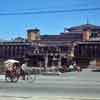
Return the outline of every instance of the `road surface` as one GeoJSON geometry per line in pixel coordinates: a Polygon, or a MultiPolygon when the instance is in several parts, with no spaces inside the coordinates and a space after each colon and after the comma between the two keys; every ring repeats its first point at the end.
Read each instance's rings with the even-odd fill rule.
{"type": "MultiPolygon", "coordinates": [[[[76,98],[74,97],[82,98],[86,97],[87,98],[95,98],[95,99],[92,100],[97,100],[96,97],[99,100],[100,100],[100,73],[98,72],[82,71],[84,72],[71,72],[64,74],[63,74],[59,76],[49,76],[37,75],[35,78],[37,79],[34,79],[34,76],[31,77],[33,78],[26,81],[20,80],[16,83],[8,83],[4,81],[4,76],[0,76],[0,94],[1,98],[3,96],[25,97],[42,96],[54,96],[67,97],[76,98]]],[[[93,99],[89,99],[91,100],[93,99]]]]}

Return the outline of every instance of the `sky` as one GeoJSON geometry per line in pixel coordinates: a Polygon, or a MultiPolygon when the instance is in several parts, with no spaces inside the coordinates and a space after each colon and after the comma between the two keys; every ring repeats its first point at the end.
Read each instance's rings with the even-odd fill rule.
{"type": "Polygon", "coordinates": [[[34,28],[39,28],[41,33],[41,35],[53,35],[58,34],[61,32],[63,32],[65,27],[68,28],[74,26],[85,24],[86,24],[87,18],[90,24],[99,25],[100,25],[100,12],[99,10],[93,11],[85,11],[73,12],[55,13],[50,13],[46,14],[41,13],[35,14],[37,13],[30,14],[26,14],[18,15],[20,14],[10,15],[9,13],[13,13],[28,12],[42,11],[55,10],[69,10],[74,9],[95,8],[99,8],[100,6],[100,0],[0,0],[0,39],[9,40],[9,39],[13,39],[17,37],[21,37],[26,38],[27,36],[27,29],[34,28]],[[8,14],[9,15],[4,15],[1,13],[8,13],[8,14]]]}

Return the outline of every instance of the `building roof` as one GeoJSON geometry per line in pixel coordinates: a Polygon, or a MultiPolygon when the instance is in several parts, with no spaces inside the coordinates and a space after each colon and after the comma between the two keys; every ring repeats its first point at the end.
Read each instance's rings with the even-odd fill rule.
{"type": "Polygon", "coordinates": [[[95,25],[91,24],[82,24],[84,25],[74,26],[76,27],[71,27],[67,29],[68,31],[77,30],[92,29],[95,29],[100,30],[100,26],[95,25]]]}
{"type": "Polygon", "coordinates": [[[41,35],[40,39],[41,38],[43,40],[48,40],[55,39],[60,36],[58,35],[41,35]]]}
{"type": "Polygon", "coordinates": [[[41,31],[37,28],[33,28],[35,29],[29,29],[28,28],[27,33],[34,32],[36,33],[39,32],[41,31]]]}
{"type": "Polygon", "coordinates": [[[63,40],[67,41],[78,40],[82,39],[82,38],[81,34],[77,33],[79,34],[67,33],[69,34],[65,33],[67,34],[54,35],[43,35],[41,36],[41,40],[45,40],[49,41],[47,40],[52,41],[65,41],[63,40]]]}

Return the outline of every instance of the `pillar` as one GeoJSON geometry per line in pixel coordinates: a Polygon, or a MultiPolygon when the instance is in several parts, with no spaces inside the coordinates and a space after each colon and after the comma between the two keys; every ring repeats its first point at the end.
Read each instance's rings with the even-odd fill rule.
{"type": "Polygon", "coordinates": [[[60,53],[58,62],[57,71],[60,67],[61,69],[61,55],[60,53]]]}
{"type": "Polygon", "coordinates": [[[100,70],[100,59],[96,59],[96,69],[100,70]]]}
{"type": "Polygon", "coordinates": [[[45,64],[44,68],[45,72],[47,71],[48,63],[48,54],[46,54],[45,57],[45,64]]]}

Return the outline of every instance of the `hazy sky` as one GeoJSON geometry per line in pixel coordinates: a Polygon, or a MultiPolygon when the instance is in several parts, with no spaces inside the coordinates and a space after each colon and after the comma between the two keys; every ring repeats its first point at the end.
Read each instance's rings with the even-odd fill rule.
{"type": "Polygon", "coordinates": [[[14,38],[19,36],[24,37],[26,37],[26,31],[28,28],[32,28],[36,27],[40,29],[41,30],[41,34],[58,34],[64,30],[64,27],[68,27],[83,24],[87,23],[86,22],[87,16],[89,20],[89,21],[91,24],[100,25],[100,12],[99,10],[95,11],[74,12],[59,13],[47,14],[39,14],[21,15],[2,15],[1,13],[8,13],[30,12],[39,11],[56,10],[68,10],[73,9],[90,8],[96,8],[100,7],[100,0],[0,0],[0,39],[7,39],[14,38]]]}

